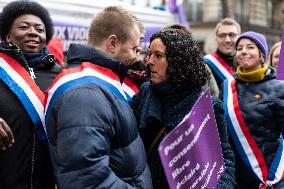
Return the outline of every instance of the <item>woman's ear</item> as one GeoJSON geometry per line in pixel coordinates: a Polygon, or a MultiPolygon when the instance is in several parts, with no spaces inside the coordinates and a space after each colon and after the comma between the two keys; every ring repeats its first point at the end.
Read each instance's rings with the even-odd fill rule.
{"type": "Polygon", "coordinates": [[[5,39],[6,41],[6,42],[10,43],[11,42],[10,39],[10,34],[8,34],[5,39]]]}
{"type": "Polygon", "coordinates": [[[265,63],[265,61],[263,53],[260,51],[260,59],[261,65],[264,65],[265,63]]]}

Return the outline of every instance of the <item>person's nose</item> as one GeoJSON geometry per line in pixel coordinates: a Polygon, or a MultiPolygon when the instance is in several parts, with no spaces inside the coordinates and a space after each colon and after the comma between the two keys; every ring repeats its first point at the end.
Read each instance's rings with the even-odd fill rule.
{"type": "Polygon", "coordinates": [[[247,54],[247,48],[243,47],[245,48],[242,48],[241,53],[243,55],[247,54]]]}
{"type": "Polygon", "coordinates": [[[231,39],[229,35],[226,35],[225,38],[226,43],[227,42],[231,42],[231,39]]]}
{"type": "Polygon", "coordinates": [[[38,33],[35,27],[29,27],[28,34],[30,35],[37,36],[38,34],[38,33]]]}
{"type": "Polygon", "coordinates": [[[148,55],[148,60],[147,61],[148,65],[153,65],[153,55],[148,55]]]}

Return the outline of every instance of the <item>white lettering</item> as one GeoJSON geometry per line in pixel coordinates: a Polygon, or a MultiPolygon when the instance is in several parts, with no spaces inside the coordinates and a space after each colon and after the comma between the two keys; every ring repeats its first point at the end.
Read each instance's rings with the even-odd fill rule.
{"type": "Polygon", "coordinates": [[[189,159],[187,162],[186,160],[186,163],[182,165],[182,166],[175,169],[173,173],[172,171],[172,175],[173,179],[174,179],[188,167],[189,167],[190,163],[189,159]]]}
{"type": "Polygon", "coordinates": [[[178,189],[185,183],[190,180],[195,173],[200,169],[200,166],[198,162],[195,167],[192,169],[191,170],[189,174],[184,176],[182,180],[179,182],[177,184],[176,188],[178,189]]]}
{"type": "MultiPolygon", "coordinates": [[[[209,114],[207,114],[207,115],[204,119],[195,136],[194,135],[194,139],[181,151],[175,156],[174,156],[172,160],[169,161],[169,167],[172,167],[177,161],[183,157],[184,157],[185,153],[186,155],[187,153],[194,145],[198,140],[200,136],[201,132],[205,126],[207,122],[210,118],[209,114]]],[[[172,150],[168,145],[164,150],[167,156],[167,153],[171,150],[172,150]]],[[[174,144],[175,144],[175,143],[178,139],[171,144],[171,145],[174,144]]],[[[175,146],[173,145],[173,149],[175,146]]]]}
{"type": "Polygon", "coordinates": [[[182,140],[183,135],[180,136],[173,142],[168,146],[165,147],[164,151],[165,155],[168,155],[169,151],[173,150],[182,140]]]}
{"type": "Polygon", "coordinates": [[[65,33],[66,27],[64,26],[55,26],[54,29],[54,37],[58,37],[62,39],[63,41],[65,38],[65,33]]]}

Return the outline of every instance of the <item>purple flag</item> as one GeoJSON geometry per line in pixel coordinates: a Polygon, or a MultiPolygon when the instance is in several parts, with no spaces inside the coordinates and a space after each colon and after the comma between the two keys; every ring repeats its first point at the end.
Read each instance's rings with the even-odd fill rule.
{"type": "Polygon", "coordinates": [[[183,5],[183,0],[168,0],[167,2],[169,11],[173,14],[176,14],[177,16],[177,22],[187,27],[189,27],[189,24],[186,18],[183,5]]]}
{"type": "Polygon", "coordinates": [[[219,178],[223,174],[225,167],[218,133],[216,123],[214,112],[211,101],[210,93],[208,89],[198,100],[189,113],[180,124],[167,135],[160,144],[159,148],[159,152],[162,163],[169,185],[171,189],[202,189],[206,188],[211,189],[216,188],[219,178]]]}
{"type": "Polygon", "coordinates": [[[282,33],[282,41],[281,39],[282,43],[281,42],[280,56],[279,63],[277,71],[277,78],[275,79],[280,80],[284,80],[284,34],[283,36],[284,30],[282,33]]]}

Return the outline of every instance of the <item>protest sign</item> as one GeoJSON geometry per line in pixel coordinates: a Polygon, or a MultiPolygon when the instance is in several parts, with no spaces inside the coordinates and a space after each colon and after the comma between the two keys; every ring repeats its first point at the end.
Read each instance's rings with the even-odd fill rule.
{"type": "Polygon", "coordinates": [[[180,124],[167,135],[160,144],[159,148],[159,152],[162,163],[169,185],[171,189],[193,189],[216,188],[218,180],[223,173],[225,168],[222,152],[213,109],[209,90],[207,90],[198,100],[189,113],[180,124]]]}

